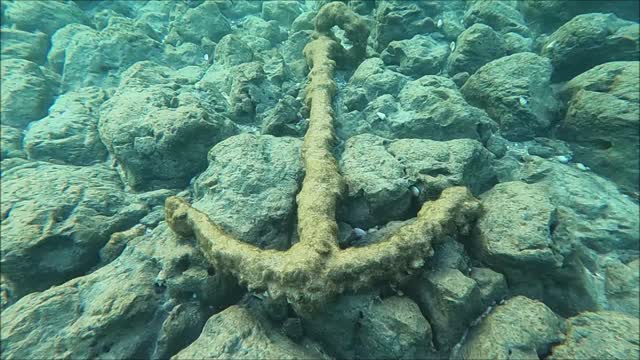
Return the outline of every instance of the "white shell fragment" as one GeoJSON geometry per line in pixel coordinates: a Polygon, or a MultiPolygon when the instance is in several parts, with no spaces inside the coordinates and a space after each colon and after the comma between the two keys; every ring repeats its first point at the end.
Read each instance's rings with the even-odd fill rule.
{"type": "Polygon", "coordinates": [[[571,158],[570,156],[564,155],[560,155],[555,157],[559,162],[565,164],[569,162],[571,158]]]}
{"type": "Polygon", "coordinates": [[[528,101],[524,96],[520,96],[519,98],[519,102],[521,106],[524,106],[528,105],[528,101]]]}
{"type": "Polygon", "coordinates": [[[437,28],[441,28],[443,25],[443,21],[442,19],[438,19],[437,24],[437,28]]]}
{"type": "Polygon", "coordinates": [[[424,260],[422,259],[416,259],[411,262],[411,268],[416,269],[421,268],[424,264],[424,260]]]}
{"type": "Polygon", "coordinates": [[[408,189],[411,191],[412,196],[417,197],[421,196],[420,195],[420,190],[417,186],[413,185],[408,189]]]}
{"type": "Polygon", "coordinates": [[[579,170],[584,171],[588,171],[589,169],[590,168],[581,163],[576,163],[576,166],[579,170]]]}
{"type": "Polygon", "coordinates": [[[353,231],[353,233],[356,238],[360,238],[364,237],[367,233],[366,231],[360,228],[354,228],[353,231]]]}
{"type": "Polygon", "coordinates": [[[386,114],[385,114],[381,112],[377,112],[376,114],[379,119],[381,120],[385,120],[386,118],[386,114]]]}
{"type": "Polygon", "coordinates": [[[450,46],[449,46],[451,51],[453,52],[456,48],[456,44],[453,40],[450,44],[450,46]]]}
{"type": "Polygon", "coordinates": [[[205,53],[204,56],[204,60],[207,61],[209,60],[209,55],[205,53]]]}

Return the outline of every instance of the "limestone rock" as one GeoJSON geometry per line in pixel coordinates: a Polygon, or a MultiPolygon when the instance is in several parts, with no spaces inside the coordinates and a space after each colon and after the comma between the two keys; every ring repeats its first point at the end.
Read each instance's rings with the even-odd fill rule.
{"type": "Polygon", "coordinates": [[[621,19],[612,14],[593,13],[576,16],[562,26],[547,38],[542,50],[542,55],[549,58],[553,67],[553,79],[558,81],[567,80],[597,65],[612,61],[637,61],[639,54],[639,27],[638,23],[621,19]]]}
{"type": "Polygon", "coordinates": [[[585,312],[567,320],[567,336],[564,342],[553,347],[549,359],[602,359],[606,358],[617,359],[632,359],[640,357],[640,349],[638,343],[640,325],[637,317],[627,315],[615,312],[601,311],[597,312],[585,312]]]}
{"type": "Polygon", "coordinates": [[[30,159],[43,160],[47,161],[53,159],[74,165],[87,165],[105,160],[107,152],[98,135],[97,126],[100,106],[107,98],[106,92],[101,89],[93,87],[81,89],[76,92],[69,92],[59,97],[49,110],[49,115],[42,119],[31,123],[25,133],[23,145],[30,159]]]}
{"type": "Polygon", "coordinates": [[[487,317],[482,320],[478,326],[471,328],[459,351],[454,352],[451,357],[466,359],[488,358],[495,359],[536,359],[548,353],[552,345],[564,339],[564,326],[563,319],[557,315],[542,303],[522,296],[518,296],[508,300],[504,305],[497,306],[487,317]]]}
{"type": "Polygon", "coordinates": [[[88,167],[65,166],[34,162],[13,168],[3,174],[2,199],[2,231],[3,235],[1,261],[3,274],[16,285],[16,298],[33,291],[43,290],[52,285],[61,283],[83,273],[96,264],[99,249],[107,242],[111,233],[129,228],[146,213],[146,205],[128,200],[115,173],[103,165],[88,167]]]}
{"type": "Polygon", "coordinates": [[[381,54],[381,59],[388,65],[397,66],[397,71],[403,74],[417,78],[427,75],[433,75],[437,74],[441,71],[449,51],[449,47],[447,43],[442,41],[437,41],[429,36],[417,35],[410,39],[396,41],[392,41],[381,54]]]}
{"type": "Polygon", "coordinates": [[[551,65],[547,59],[532,53],[518,53],[489,62],[483,66],[466,81],[461,91],[467,101],[471,104],[484,109],[500,126],[503,136],[510,140],[520,141],[530,139],[537,135],[545,134],[551,126],[552,119],[557,106],[550,87],[551,65]]]}
{"type": "Polygon", "coordinates": [[[21,59],[7,59],[1,61],[2,84],[0,114],[2,118],[2,124],[12,126],[18,128],[24,128],[29,122],[37,120],[46,116],[48,107],[52,104],[55,88],[38,65],[30,61],[21,59]]]}
{"type": "Polygon", "coordinates": [[[76,3],[60,2],[20,1],[8,2],[3,8],[2,23],[8,26],[14,25],[16,29],[31,32],[35,32],[40,31],[50,36],[57,30],[68,24],[77,23],[89,25],[89,19],[76,3]]]}
{"type": "Polygon", "coordinates": [[[291,245],[290,233],[294,226],[295,200],[303,175],[300,153],[301,142],[297,139],[285,137],[277,138],[267,135],[258,136],[247,134],[242,134],[228,139],[218,144],[211,149],[208,156],[209,164],[208,168],[194,180],[195,207],[209,215],[212,220],[240,239],[260,247],[269,248],[286,249],[291,245]]]}
{"type": "Polygon", "coordinates": [[[260,358],[281,359],[319,358],[320,354],[295,343],[281,333],[264,319],[244,307],[234,305],[211,317],[206,323],[199,338],[170,359],[176,360],[183,359],[187,360],[196,359],[224,358],[243,359],[256,359],[260,358]]]}
{"type": "Polygon", "coordinates": [[[0,59],[5,60],[11,58],[16,58],[28,60],[42,65],[46,60],[46,56],[49,45],[49,38],[46,34],[39,32],[33,33],[16,29],[2,28],[0,31],[0,38],[3,44],[0,50],[0,59]]]}
{"type": "Polygon", "coordinates": [[[149,62],[142,62],[133,66],[124,74],[121,85],[112,97],[102,105],[98,130],[102,141],[116,161],[124,181],[134,189],[151,189],[161,187],[176,187],[185,186],[194,175],[206,168],[206,154],[213,145],[236,132],[236,126],[221,113],[224,109],[221,104],[224,100],[221,95],[214,90],[206,91],[195,91],[193,84],[195,80],[182,77],[181,73],[149,62]]]}
{"type": "Polygon", "coordinates": [[[640,151],[638,144],[640,137],[640,109],[638,108],[640,88],[638,84],[640,62],[635,61],[613,62],[600,65],[574,78],[565,85],[562,92],[568,100],[568,108],[558,131],[559,136],[569,142],[577,161],[585,164],[601,175],[610,178],[631,191],[638,191],[640,184],[640,171],[637,166],[640,159],[640,151]]]}

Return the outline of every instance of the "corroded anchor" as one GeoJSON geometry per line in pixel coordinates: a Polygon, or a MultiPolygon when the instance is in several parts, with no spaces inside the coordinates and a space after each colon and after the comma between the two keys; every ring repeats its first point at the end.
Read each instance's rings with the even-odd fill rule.
{"type": "Polygon", "coordinates": [[[346,291],[357,291],[384,280],[399,281],[416,269],[422,267],[425,258],[433,254],[432,243],[444,238],[466,232],[479,211],[480,204],[465,187],[454,187],[444,190],[438,200],[426,202],[413,220],[382,241],[367,246],[342,249],[337,246],[338,228],[335,218],[335,209],[345,187],[337,162],[331,151],[335,138],[333,123],[332,99],[337,89],[333,77],[336,61],[358,63],[364,56],[369,32],[362,20],[343,3],[333,2],[324,6],[318,13],[313,40],[304,47],[304,55],[310,70],[305,100],[310,112],[310,123],[301,149],[305,173],[302,189],[297,196],[299,241],[286,251],[264,250],[234,238],[209,219],[207,215],[193,208],[183,198],[169,197],[165,204],[165,219],[174,232],[185,237],[195,236],[199,247],[217,271],[231,274],[251,290],[266,291],[274,298],[285,297],[298,311],[309,312],[320,308],[334,297],[346,291]],[[353,45],[347,51],[330,31],[336,25],[342,28],[353,45]]]}

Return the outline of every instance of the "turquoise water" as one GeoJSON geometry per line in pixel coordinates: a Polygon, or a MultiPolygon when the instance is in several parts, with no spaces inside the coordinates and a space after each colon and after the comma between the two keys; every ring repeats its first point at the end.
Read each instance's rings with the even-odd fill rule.
{"type": "Polygon", "coordinates": [[[640,357],[640,227],[639,206],[640,160],[639,1],[596,1],[423,1],[238,1],[88,1],[19,0],[2,2],[0,37],[1,90],[0,176],[1,234],[0,259],[1,359],[282,359],[286,358],[393,359],[634,359],[640,357]]]}

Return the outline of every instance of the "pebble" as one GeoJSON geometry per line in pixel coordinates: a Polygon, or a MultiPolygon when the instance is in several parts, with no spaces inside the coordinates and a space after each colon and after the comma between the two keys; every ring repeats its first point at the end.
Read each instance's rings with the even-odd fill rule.
{"type": "Polygon", "coordinates": [[[564,155],[560,155],[555,157],[559,162],[565,164],[569,162],[571,158],[570,156],[564,155]]]}
{"type": "Polygon", "coordinates": [[[576,166],[579,170],[586,171],[590,170],[588,169],[590,168],[581,163],[577,163],[576,166]]]}
{"type": "Polygon", "coordinates": [[[385,114],[381,112],[377,112],[376,114],[377,116],[380,120],[384,120],[386,119],[386,115],[385,114]]]}

